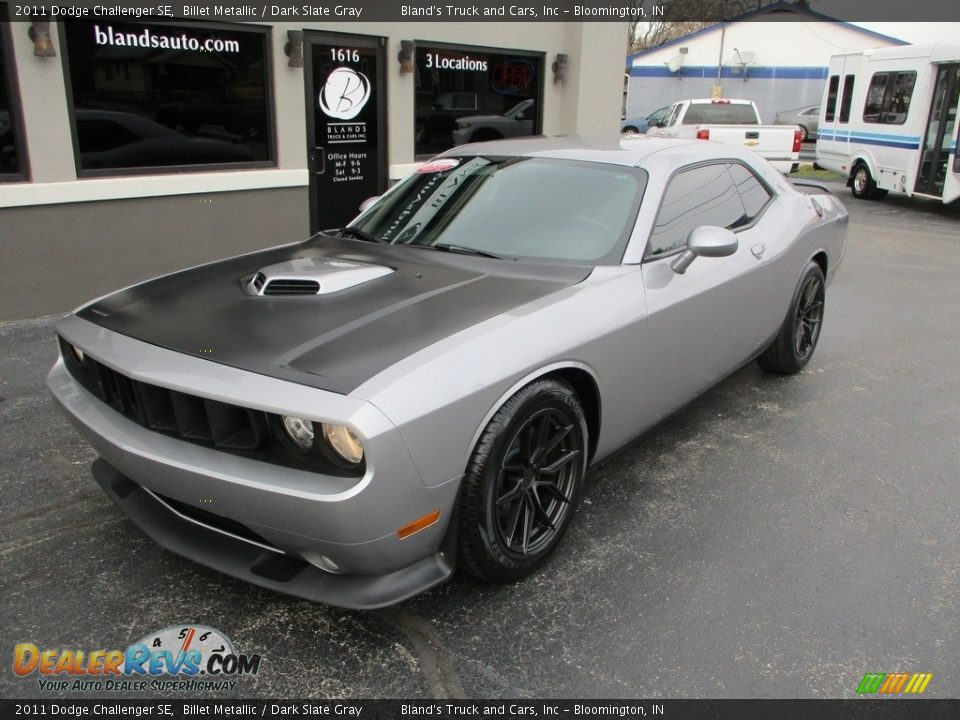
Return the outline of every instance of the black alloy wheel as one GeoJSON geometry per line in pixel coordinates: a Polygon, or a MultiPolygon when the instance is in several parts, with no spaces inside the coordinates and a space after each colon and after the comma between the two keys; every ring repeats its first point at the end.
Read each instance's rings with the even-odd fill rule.
{"type": "Polygon", "coordinates": [[[533,554],[552,541],[564,517],[571,509],[571,497],[579,460],[583,450],[573,431],[575,421],[552,408],[546,408],[529,418],[516,433],[505,456],[500,463],[495,499],[498,537],[507,549],[521,555],[533,554]]]}
{"type": "Polygon", "coordinates": [[[800,293],[800,301],[797,305],[794,334],[794,347],[798,358],[806,361],[815,349],[819,335],[823,317],[825,290],[822,277],[811,273],[807,278],[800,293]]]}
{"type": "Polygon", "coordinates": [[[464,567],[474,575],[496,582],[508,582],[524,576],[536,569],[558,545],[580,501],[586,466],[587,434],[585,418],[576,393],[563,382],[548,378],[531,383],[508,400],[490,422],[481,437],[464,479],[460,511],[460,558],[464,567]]]}
{"type": "Polygon", "coordinates": [[[825,280],[822,268],[812,259],[806,266],[795,291],[788,313],[774,341],[757,359],[758,364],[766,370],[781,374],[792,374],[800,371],[811,359],[818,343],[824,317],[825,299],[825,280]]]}

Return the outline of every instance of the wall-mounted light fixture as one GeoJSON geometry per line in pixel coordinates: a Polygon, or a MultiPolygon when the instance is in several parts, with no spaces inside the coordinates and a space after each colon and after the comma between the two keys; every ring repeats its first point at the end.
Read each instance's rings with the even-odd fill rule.
{"type": "Polygon", "coordinates": [[[416,45],[414,41],[408,40],[401,40],[400,43],[401,46],[398,52],[397,59],[400,64],[400,73],[413,73],[415,69],[414,66],[414,60],[416,45]]]}
{"type": "Polygon", "coordinates": [[[564,82],[566,78],[567,67],[568,63],[568,55],[564,53],[558,53],[551,67],[554,77],[554,81],[559,82],[564,82]]]}
{"type": "Polygon", "coordinates": [[[303,51],[303,31],[287,30],[288,39],[284,46],[284,52],[288,59],[288,67],[297,68],[302,68],[304,64],[303,51]]]}
{"type": "Polygon", "coordinates": [[[50,21],[32,21],[28,29],[28,36],[34,45],[34,55],[38,57],[56,57],[56,52],[50,34],[50,21]]]}

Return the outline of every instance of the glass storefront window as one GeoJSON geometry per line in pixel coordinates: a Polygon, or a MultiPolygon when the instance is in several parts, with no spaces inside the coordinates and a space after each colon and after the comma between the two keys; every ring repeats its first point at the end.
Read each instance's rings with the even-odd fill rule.
{"type": "Polygon", "coordinates": [[[12,60],[12,50],[8,31],[12,28],[8,21],[8,9],[6,3],[0,3],[0,181],[21,181],[27,179],[26,159],[21,131],[15,81],[15,72],[12,60]]]}
{"type": "Polygon", "coordinates": [[[66,44],[65,59],[75,137],[78,171],[82,174],[113,174],[123,170],[156,172],[161,170],[208,169],[212,166],[273,165],[274,157],[268,82],[268,30],[259,28],[102,21],[73,21],[60,25],[66,44]]]}
{"type": "Polygon", "coordinates": [[[520,51],[497,50],[447,45],[436,45],[418,41],[416,50],[415,151],[418,158],[429,156],[463,143],[540,134],[542,125],[542,92],[544,59],[543,54],[520,51]]]}

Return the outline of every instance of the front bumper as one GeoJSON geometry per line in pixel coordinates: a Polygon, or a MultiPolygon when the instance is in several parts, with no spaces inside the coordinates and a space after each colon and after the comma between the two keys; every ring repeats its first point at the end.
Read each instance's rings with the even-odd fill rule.
{"type": "Polygon", "coordinates": [[[98,361],[136,380],[252,409],[306,417],[321,422],[344,422],[359,430],[369,457],[363,478],[343,478],[274,465],[200,446],[145,428],[109,407],[75,381],[60,359],[48,376],[48,386],[74,427],[103,457],[94,474],[110,496],[146,534],[168,549],[220,571],[277,590],[343,607],[372,608],[397,602],[444,581],[452,575],[454,560],[445,542],[456,503],[459,476],[430,488],[423,482],[395,427],[374,407],[364,401],[255,374],[166,350],[104,329],[71,316],[57,328],[63,337],[98,361]],[[401,541],[396,529],[438,508],[441,521],[401,541]],[[285,581],[257,571],[265,562],[263,553],[298,571],[285,581]],[[319,555],[336,563],[337,574],[323,572],[319,555]],[[242,532],[229,530],[235,522],[242,532]]]}
{"type": "Polygon", "coordinates": [[[262,587],[326,604],[355,609],[374,609],[394,604],[444,582],[452,575],[454,568],[454,553],[438,552],[400,570],[378,576],[336,575],[325,572],[297,558],[267,550],[245,541],[211,529],[174,512],[153,494],[127,478],[101,458],[94,462],[92,470],[94,477],[113,502],[148,536],[167,550],[229,575],[262,587]]]}

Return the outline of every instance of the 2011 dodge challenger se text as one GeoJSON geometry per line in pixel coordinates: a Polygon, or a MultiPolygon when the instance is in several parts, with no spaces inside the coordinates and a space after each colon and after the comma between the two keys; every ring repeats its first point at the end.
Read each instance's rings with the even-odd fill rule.
{"type": "Polygon", "coordinates": [[[110,294],[79,309],[58,325],[60,355],[47,384],[73,424],[101,455],[92,468],[98,483],[137,526],[166,549],[257,585],[342,607],[375,608],[403,600],[449,579],[457,566],[495,583],[517,580],[539,567],[558,546],[583,496],[587,468],[754,358],[769,371],[794,374],[808,363],[820,336],[826,287],[835,276],[845,248],[847,213],[826,189],[796,188],[754,153],[711,142],[642,138],[605,143],[558,138],[465,145],[435,158],[368,207],[348,226],[300,242],[185,270],[110,294]]]}

